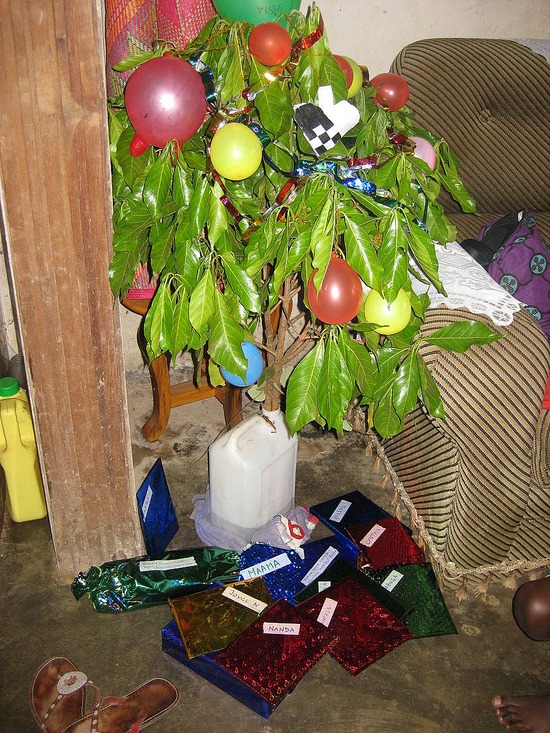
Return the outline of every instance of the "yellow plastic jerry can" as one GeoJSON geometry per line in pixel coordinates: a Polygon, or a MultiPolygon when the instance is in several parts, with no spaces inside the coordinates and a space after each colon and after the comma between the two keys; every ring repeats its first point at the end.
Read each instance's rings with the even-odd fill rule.
{"type": "Polygon", "coordinates": [[[4,471],[7,492],[6,501],[9,514],[14,521],[21,522],[44,518],[47,512],[37,453],[36,442],[27,394],[13,377],[0,378],[0,463],[4,471]]]}

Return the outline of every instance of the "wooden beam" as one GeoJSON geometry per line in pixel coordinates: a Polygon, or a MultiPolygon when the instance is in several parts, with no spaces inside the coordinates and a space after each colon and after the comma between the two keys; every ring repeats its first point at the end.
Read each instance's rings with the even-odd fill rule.
{"type": "Polygon", "coordinates": [[[0,0],[0,38],[2,53],[0,123],[0,165],[3,222],[19,326],[27,368],[59,579],[65,583],[93,564],[139,554],[143,549],[136,504],[119,317],[108,283],[108,268],[111,252],[111,197],[107,130],[102,1],[78,2],[71,0],[0,0]]]}

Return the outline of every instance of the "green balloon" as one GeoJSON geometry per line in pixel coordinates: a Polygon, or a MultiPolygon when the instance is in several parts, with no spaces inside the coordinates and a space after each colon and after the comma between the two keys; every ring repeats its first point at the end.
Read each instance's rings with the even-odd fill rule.
{"type": "Polygon", "coordinates": [[[251,23],[255,25],[265,22],[276,22],[279,16],[300,8],[301,0],[277,0],[277,2],[267,2],[267,0],[213,0],[214,7],[220,16],[227,20],[245,22],[251,23]]]}

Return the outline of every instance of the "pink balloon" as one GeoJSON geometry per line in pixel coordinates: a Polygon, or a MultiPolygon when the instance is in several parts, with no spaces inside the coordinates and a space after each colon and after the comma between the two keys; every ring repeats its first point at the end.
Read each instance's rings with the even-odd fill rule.
{"type": "Polygon", "coordinates": [[[431,143],[424,138],[417,136],[410,136],[409,139],[413,141],[415,144],[414,156],[424,161],[433,170],[436,163],[436,153],[434,148],[431,143]]]}
{"type": "Polygon", "coordinates": [[[202,125],[206,112],[206,102],[205,89],[201,78],[197,71],[185,60],[170,56],[163,56],[148,60],[136,69],[128,80],[125,91],[126,110],[136,133],[130,147],[130,153],[134,156],[140,155],[150,146],[163,147],[171,140],[176,140],[180,146],[193,135],[202,125]]]}

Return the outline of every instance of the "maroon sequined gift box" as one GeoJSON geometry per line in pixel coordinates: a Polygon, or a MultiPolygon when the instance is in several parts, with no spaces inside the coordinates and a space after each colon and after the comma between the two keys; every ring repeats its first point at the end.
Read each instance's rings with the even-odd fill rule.
{"type": "Polygon", "coordinates": [[[285,600],[279,600],[222,652],[216,657],[216,662],[259,694],[272,705],[277,705],[297,684],[303,677],[323,656],[337,640],[335,633],[299,611],[285,600]]]}
{"type": "Polygon", "coordinates": [[[376,521],[347,528],[346,531],[359,550],[358,567],[368,566],[374,570],[392,565],[402,565],[425,562],[425,556],[423,551],[408,534],[401,523],[394,517],[381,518],[376,521]]]}
{"type": "Polygon", "coordinates": [[[298,606],[299,610],[335,632],[338,638],[329,651],[330,655],[338,661],[351,675],[355,675],[387,654],[405,641],[414,637],[411,631],[367,591],[358,581],[352,578],[345,578],[328,589],[317,594],[298,606]]]}

